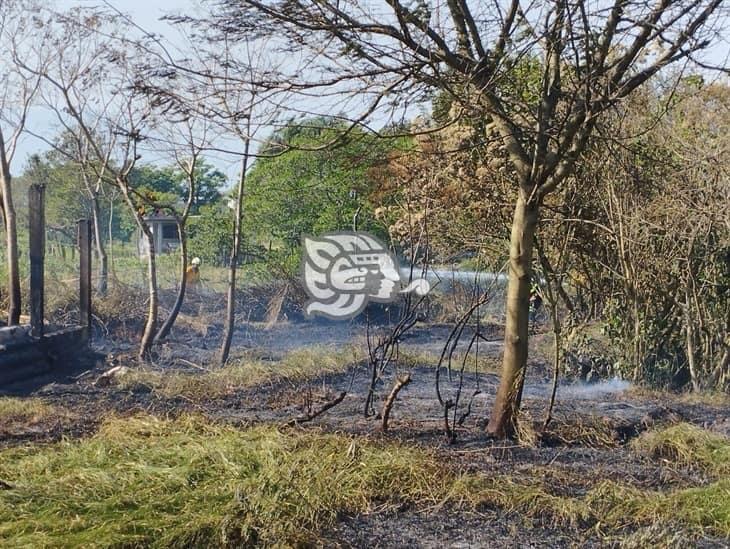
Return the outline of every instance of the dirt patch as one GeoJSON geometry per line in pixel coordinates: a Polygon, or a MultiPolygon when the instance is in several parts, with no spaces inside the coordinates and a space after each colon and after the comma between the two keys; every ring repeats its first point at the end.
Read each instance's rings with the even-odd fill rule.
{"type": "MultiPolygon", "coordinates": [[[[502,513],[486,510],[480,513],[464,512],[447,509],[441,509],[425,512],[406,510],[389,510],[363,515],[343,517],[335,527],[323,533],[324,542],[336,547],[351,548],[380,547],[409,547],[429,549],[437,549],[443,547],[462,549],[473,547],[529,547],[542,548],[567,547],[576,543],[575,536],[549,528],[544,528],[521,521],[516,517],[505,517],[502,513]]],[[[593,547],[598,545],[589,543],[583,547],[593,547]]]]}

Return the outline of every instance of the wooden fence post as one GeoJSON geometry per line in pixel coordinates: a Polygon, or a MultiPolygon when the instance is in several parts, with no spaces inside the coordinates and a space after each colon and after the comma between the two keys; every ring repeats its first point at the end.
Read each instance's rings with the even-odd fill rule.
{"type": "Polygon", "coordinates": [[[91,336],[91,224],[89,220],[83,219],[78,221],[78,233],[79,255],[80,262],[79,269],[80,282],[79,285],[79,325],[87,328],[89,336],[91,336]]]}
{"type": "Polygon", "coordinates": [[[44,193],[45,187],[34,183],[29,189],[29,244],[30,266],[30,313],[31,335],[39,338],[43,336],[44,330],[44,267],[45,245],[44,193]]]}

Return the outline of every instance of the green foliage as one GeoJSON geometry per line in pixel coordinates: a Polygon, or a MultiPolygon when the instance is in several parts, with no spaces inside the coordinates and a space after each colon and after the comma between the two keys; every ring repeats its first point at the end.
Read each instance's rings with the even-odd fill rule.
{"type": "Polygon", "coordinates": [[[180,176],[172,166],[160,167],[148,164],[146,165],[140,165],[133,168],[129,176],[130,186],[140,192],[144,191],[153,192],[162,197],[174,197],[181,198],[184,196],[180,182],[180,176]]]}
{"type": "Polygon", "coordinates": [[[345,128],[341,123],[325,119],[313,119],[298,125],[292,125],[273,135],[263,154],[281,151],[281,143],[308,150],[292,150],[275,157],[259,159],[251,170],[247,182],[244,222],[246,233],[265,245],[270,241],[279,242],[290,248],[298,247],[303,234],[316,234],[337,230],[352,230],[354,215],[359,211],[358,228],[382,234],[384,230],[376,223],[373,212],[374,206],[367,200],[372,190],[372,183],[367,171],[381,160],[396,143],[371,137],[360,131],[352,131],[342,143],[333,148],[325,145],[336,140],[345,128]]]}
{"type": "MultiPolygon", "coordinates": [[[[191,208],[191,213],[194,214],[200,213],[201,208],[212,205],[217,202],[222,198],[221,191],[227,184],[227,179],[225,174],[204,160],[196,164],[194,173],[195,183],[195,191],[191,208]]],[[[179,181],[180,189],[185,197],[188,193],[188,182],[185,176],[179,171],[177,175],[179,181]]]]}
{"type": "Polygon", "coordinates": [[[54,155],[48,153],[42,156],[38,155],[31,156],[23,176],[27,181],[28,185],[33,184],[45,185],[46,191],[45,196],[46,222],[49,227],[60,229],[71,229],[76,220],[89,217],[91,212],[90,199],[88,192],[86,192],[79,168],[76,164],[68,161],[60,162],[54,159],[54,155]]]}
{"type": "Polygon", "coordinates": [[[202,206],[198,215],[189,219],[187,226],[188,245],[189,255],[199,257],[208,264],[217,265],[226,265],[229,260],[233,242],[234,212],[222,202],[209,205],[202,206]]]}
{"type": "MultiPolygon", "coordinates": [[[[31,156],[22,175],[13,182],[16,189],[16,204],[21,215],[27,210],[27,190],[31,184],[40,184],[45,186],[45,212],[49,240],[67,245],[74,245],[76,240],[75,226],[78,219],[85,218],[89,219],[92,215],[92,193],[96,184],[96,176],[90,167],[88,175],[88,188],[83,178],[81,167],[67,156],[55,150],[51,150],[42,154],[31,156]]],[[[100,223],[106,235],[108,229],[110,210],[113,209],[112,234],[114,238],[126,241],[136,229],[136,225],[127,205],[113,185],[104,182],[99,191],[100,223]]],[[[25,221],[21,220],[20,224],[25,226],[25,221]]]]}

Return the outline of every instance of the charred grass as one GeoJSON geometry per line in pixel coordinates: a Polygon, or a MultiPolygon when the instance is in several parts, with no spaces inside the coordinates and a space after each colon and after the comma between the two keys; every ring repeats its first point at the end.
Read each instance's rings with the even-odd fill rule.
{"type": "Polygon", "coordinates": [[[69,411],[56,405],[49,404],[38,398],[28,398],[0,397],[0,439],[5,436],[16,434],[39,428],[48,429],[50,424],[56,424],[65,420],[71,419],[72,415],[69,411]]]}

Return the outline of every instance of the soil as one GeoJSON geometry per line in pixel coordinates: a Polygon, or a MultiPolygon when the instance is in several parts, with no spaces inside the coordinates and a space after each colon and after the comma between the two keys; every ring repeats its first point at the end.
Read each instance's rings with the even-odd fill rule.
{"type": "MultiPolygon", "coordinates": [[[[628,450],[626,442],[654,424],[686,421],[730,435],[727,410],[707,404],[688,404],[677,398],[657,397],[636,390],[624,382],[606,381],[591,385],[561,384],[550,429],[528,445],[490,440],[484,429],[499,379],[495,372],[463,374],[442,368],[439,383],[442,399],[459,400],[449,417],[455,437],[446,437],[443,411],[436,394],[436,362],[390,369],[380,377],[376,386],[375,414],[364,415],[370,372],[364,362],[341,374],[321,376],[298,384],[282,380],[235,392],[223,398],[197,403],[182,399],[167,399],[142,388],[129,391],[96,383],[101,374],[117,364],[133,365],[134,344],[110,338],[96,341],[96,354],[78,363],[62,377],[41,379],[4,389],[5,394],[34,395],[70,410],[73,415],[23,427],[0,427],[0,447],[89,435],[108,413],[129,414],[144,411],[168,416],[193,410],[232,424],[244,426],[262,422],[281,424],[317,408],[344,390],[348,393],[342,402],[310,422],[293,428],[326,430],[407,442],[427,448],[443,457],[444,466],[491,474],[534,474],[537,469],[542,481],[557,494],[580,496],[601,479],[624,481],[637,487],[662,490],[704,481],[698,472],[672,469],[628,450]],[[401,390],[391,415],[388,432],[382,433],[379,413],[397,375],[409,371],[413,380],[401,390]],[[454,423],[466,410],[471,399],[471,411],[460,425],[454,423]]],[[[569,530],[487,509],[471,514],[455,508],[421,509],[388,507],[357,516],[342,516],[337,524],[322,534],[322,545],[346,547],[537,547],[604,546],[607,542],[589,531],[569,530]]],[[[284,321],[272,326],[242,321],[234,339],[235,348],[274,359],[295,348],[313,346],[335,349],[349,343],[362,343],[365,327],[359,323],[284,321]]],[[[179,330],[161,349],[157,367],[200,372],[194,365],[209,361],[220,340],[220,328],[213,323],[203,331],[190,329],[179,330]]],[[[541,425],[551,388],[549,367],[538,358],[531,362],[523,396],[524,424],[541,425]]],[[[400,347],[414,356],[438,356],[451,328],[445,324],[417,325],[400,347]]],[[[493,326],[485,330],[479,353],[497,358],[501,350],[501,327],[493,326]]],[[[727,540],[711,539],[693,541],[706,546],[725,546],[727,540]]]]}

